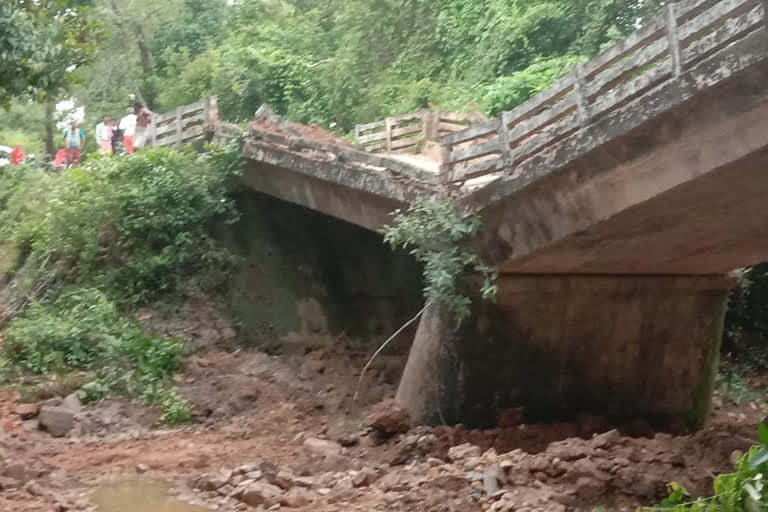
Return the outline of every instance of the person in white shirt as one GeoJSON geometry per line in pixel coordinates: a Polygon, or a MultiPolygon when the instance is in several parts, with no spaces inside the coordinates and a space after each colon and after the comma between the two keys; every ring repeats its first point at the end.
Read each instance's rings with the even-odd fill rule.
{"type": "Polygon", "coordinates": [[[123,133],[123,145],[125,153],[129,154],[134,152],[134,147],[133,140],[137,123],[137,118],[133,108],[129,108],[126,110],[126,114],[120,121],[119,128],[123,133]]]}
{"type": "Polygon", "coordinates": [[[111,143],[112,133],[112,122],[109,116],[104,116],[103,121],[96,126],[95,133],[97,142],[100,148],[100,153],[109,155],[112,154],[112,147],[111,143]]]}

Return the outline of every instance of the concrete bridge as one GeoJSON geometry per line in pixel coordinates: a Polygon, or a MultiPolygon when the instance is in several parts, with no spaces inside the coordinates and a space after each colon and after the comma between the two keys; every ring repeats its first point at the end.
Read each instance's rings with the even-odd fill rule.
{"type": "Polygon", "coordinates": [[[768,258],[768,225],[765,202],[768,192],[768,23],[765,0],[686,0],[669,6],[655,19],[597,58],[579,65],[553,85],[511,111],[488,120],[480,116],[425,111],[358,126],[356,147],[314,140],[268,112],[275,131],[252,125],[243,152],[250,162],[242,181],[252,188],[371,229],[381,228],[390,212],[422,194],[440,194],[482,214],[485,229],[474,246],[502,272],[498,304],[475,303],[473,317],[457,328],[433,305],[422,318],[397,397],[418,421],[491,424],[502,409],[523,407],[531,418],[582,412],[621,416],[642,416],[699,426],[707,416],[717,361],[727,291],[737,283],[728,272],[768,258]]]}

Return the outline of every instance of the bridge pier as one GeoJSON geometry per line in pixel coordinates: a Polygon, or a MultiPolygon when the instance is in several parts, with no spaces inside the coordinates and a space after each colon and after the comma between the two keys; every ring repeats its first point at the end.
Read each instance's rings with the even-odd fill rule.
{"type": "Polygon", "coordinates": [[[409,410],[415,423],[462,423],[474,427],[494,426],[500,410],[523,406],[527,421],[564,418],[581,412],[620,419],[638,417],[695,428],[706,423],[718,360],[727,292],[738,282],[731,276],[584,276],[502,275],[499,281],[499,296],[496,304],[476,302],[471,316],[458,327],[437,304],[429,307],[421,320],[397,394],[398,401],[409,410]]]}

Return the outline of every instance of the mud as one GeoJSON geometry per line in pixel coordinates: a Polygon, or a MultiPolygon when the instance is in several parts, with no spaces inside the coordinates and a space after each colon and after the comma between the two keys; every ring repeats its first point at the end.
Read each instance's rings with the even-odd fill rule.
{"type": "Polygon", "coordinates": [[[169,492],[169,485],[165,481],[140,478],[105,483],[101,485],[90,494],[89,499],[99,512],[134,512],[138,510],[145,512],[209,512],[213,509],[187,503],[171,496],[169,492]]]}
{"type": "MultiPolygon", "coordinates": [[[[568,423],[524,426],[511,410],[505,427],[481,432],[460,427],[407,428],[407,418],[390,403],[375,405],[393,396],[403,357],[383,356],[367,372],[358,402],[353,399],[359,373],[371,351],[339,343],[304,347],[278,356],[238,349],[221,315],[193,313],[198,306],[187,304],[164,312],[139,312],[141,320],[190,338],[199,349],[187,359],[177,381],[181,394],[191,402],[195,423],[171,430],[158,423],[159,411],[128,400],[112,400],[83,407],[92,429],[58,439],[36,429],[29,408],[19,407],[20,396],[13,388],[0,391],[0,511],[43,512],[70,510],[111,510],[94,490],[128,479],[167,482],[177,500],[223,511],[282,509],[320,512],[365,510],[440,511],[502,510],[535,511],[587,511],[600,504],[608,510],[626,510],[656,502],[664,493],[664,484],[675,479],[695,494],[708,493],[715,474],[730,470],[730,454],[756,441],[756,425],[766,416],[766,405],[756,403],[730,404],[716,396],[710,427],[687,437],[658,433],[643,425],[612,425],[599,418],[584,418],[568,423]]],[[[153,494],[160,501],[168,498],[157,486],[153,494]]]]}

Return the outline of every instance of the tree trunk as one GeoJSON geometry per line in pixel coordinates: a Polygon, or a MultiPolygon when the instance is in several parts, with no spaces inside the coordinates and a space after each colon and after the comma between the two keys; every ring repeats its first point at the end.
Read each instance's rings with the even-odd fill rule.
{"type": "Polygon", "coordinates": [[[459,339],[455,335],[455,322],[439,303],[433,303],[427,307],[421,319],[395,398],[409,413],[414,424],[434,424],[452,423],[456,416],[455,408],[458,404],[455,395],[460,362],[457,357],[459,339]]]}
{"type": "MultiPolygon", "coordinates": [[[[142,25],[137,21],[133,21],[129,24],[132,26],[136,39],[142,66],[142,70],[145,77],[153,76],[153,68],[151,56],[142,25]]],[[[115,0],[110,0],[111,7],[117,18],[116,23],[126,37],[130,37],[125,23],[124,23],[122,14],[115,0]]]]}
{"type": "Polygon", "coordinates": [[[134,30],[136,35],[142,66],[143,73],[145,77],[153,76],[153,68],[151,55],[142,26],[137,21],[134,25],[134,30]]]}
{"type": "Polygon", "coordinates": [[[46,100],[45,107],[45,118],[44,118],[46,138],[46,153],[49,159],[53,159],[56,152],[56,149],[54,141],[55,125],[55,120],[54,118],[56,102],[55,98],[50,97],[46,100]]]}

